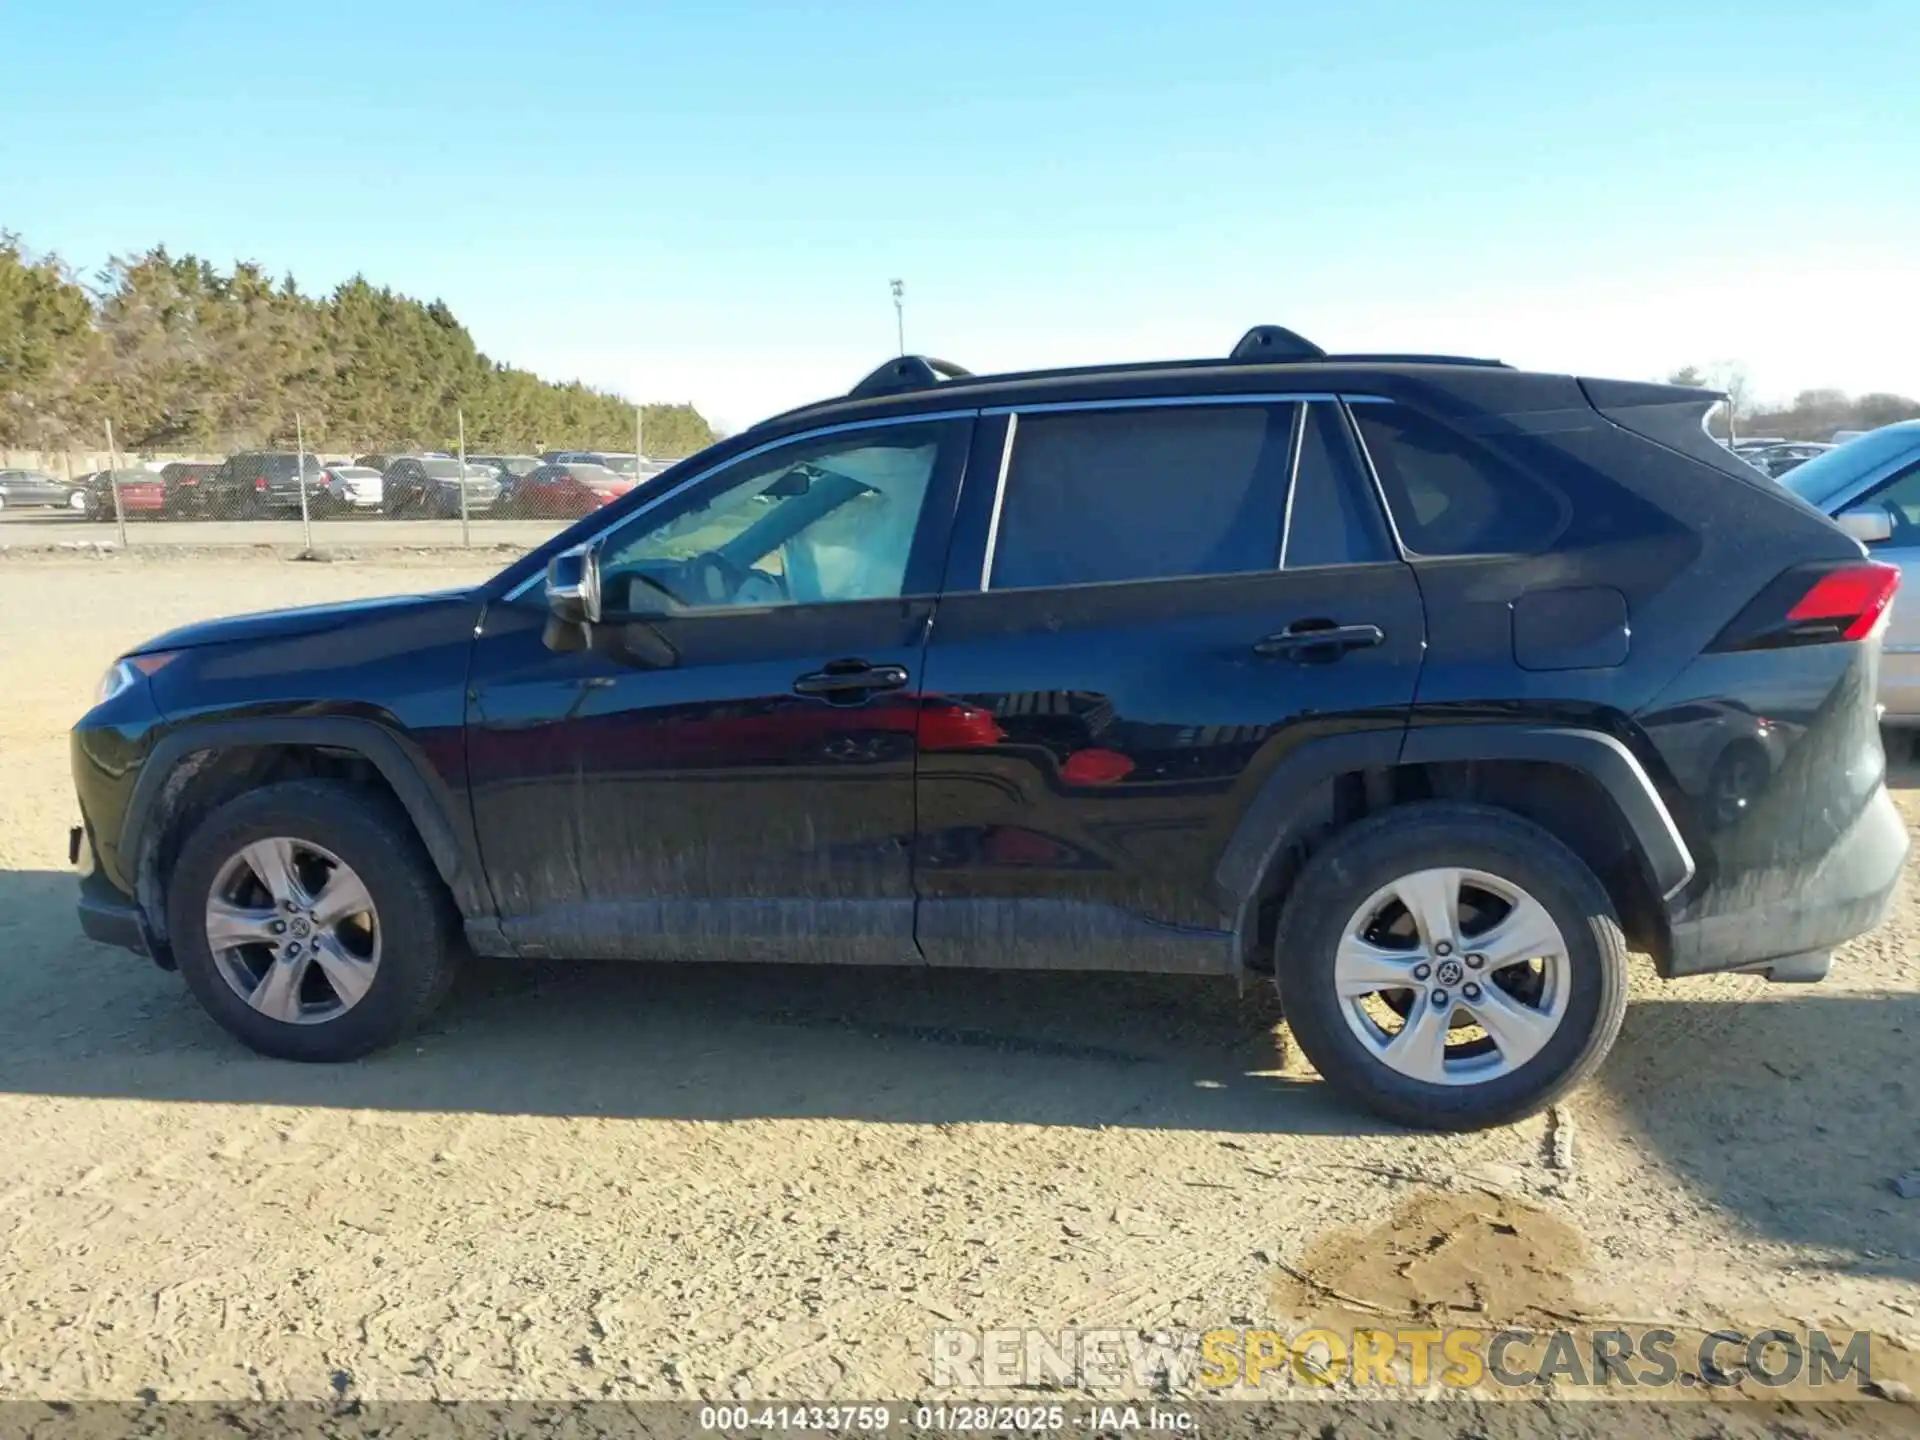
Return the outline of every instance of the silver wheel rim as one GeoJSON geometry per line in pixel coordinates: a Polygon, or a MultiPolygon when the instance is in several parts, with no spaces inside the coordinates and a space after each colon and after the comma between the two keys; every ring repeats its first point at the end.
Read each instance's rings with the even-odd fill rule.
{"type": "Polygon", "coordinates": [[[232,991],[263,1016],[286,1024],[322,1024],[344,1015],[365,998],[380,964],[382,933],[374,903],[360,876],[333,853],[308,841],[272,836],[251,843],[229,858],[212,881],[205,912],[206,937],[217,969],[232,991]]]}
{"type": "Polygon", "coordinates": [[[87,501],[84,493],[74,493],[69,500],[70,508],[83,511],[87,508],[87,501]]]}
{"type": "Polygon", "coordinates": [[[1571,967],[1565,938],[1545,907],[1518,884],[1486,872],[1461,868],[1439,868],[1410,873],[1379,889],[1358,908],[1343,931],[1333,973],[1341,1012],[1352,1032],[1380,1062],[1402,1075],[1430,1084],[1459,1086],[1485,1083],[1510,1074],[1532,1060],[1550,1041],[1565,1017],[1571,986],[1571,967]]]}

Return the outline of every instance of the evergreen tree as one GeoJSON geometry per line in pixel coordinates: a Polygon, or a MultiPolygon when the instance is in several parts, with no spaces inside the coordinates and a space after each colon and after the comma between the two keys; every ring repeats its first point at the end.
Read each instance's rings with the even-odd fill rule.
{"type": "MultiPolygon", "coordinates": [[[[421,302],[355,276],[322,300],[303,295],[290,275],[276,284],[258,263],[239,262],[226,274],[193,255],[174,257],[163,247],[110,262],[89,292],[52,257],[33,258],[10,233],[0,232],[0,445],[46,447],[99,441],[109,418],[126,450],[224,450],[291,443],[298,414],[310,445],[339,451],[452,447],[464,412],[470,450],[515,451],[563,448],[630,449],[634,442],[634,406],[624,398],[574,383],[552,383],[487,358],[444,301],[421,302]]],[[[712,429],[690,404],[644,406],[648,453],[676,458],[712,442],[712,429]]]]}

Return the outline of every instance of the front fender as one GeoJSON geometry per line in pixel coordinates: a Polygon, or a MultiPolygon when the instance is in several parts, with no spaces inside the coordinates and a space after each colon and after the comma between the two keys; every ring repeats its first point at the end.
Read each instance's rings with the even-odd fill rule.
{"type": "Polygon", "coordinates": [[[409,815],[431,859],[466,919],[492,918],[493,909],[468,808],[451,791],[417,743],[375,721],[353,717],[271,716],[212,722],[178,729],[156,743],[142,767],[121,825],[120,854],[132,860],[135,875],[145,881],[156,836],[149,828],[164,797],[197,769],[194,758],[202,754],[249,747],[315,747],[357,755],[375,768],[409,815]]]}

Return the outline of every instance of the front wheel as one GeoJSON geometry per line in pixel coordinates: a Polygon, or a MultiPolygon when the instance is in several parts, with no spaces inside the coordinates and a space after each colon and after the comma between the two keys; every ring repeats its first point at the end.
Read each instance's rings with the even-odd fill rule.
{"type": "Polygon", "coordinates": [[[181,849],[168,889],[168,926],[178,964],[192,991],[216,1021],[253,1049],[276,1058],[310,1061],[351,1060],[392,1043],[422,1023],[445,995],[454,975],[456,921],[447,895],[404,811],[386,794],[332,781],[296,781],[256,789],[220,808],[193,832],[181,849]]]}
{"type": "Polygon", "coordinates": [[[1622,1023],[1627,993],[1626,948],[1614,907],[1594,873],[1550,832],[1507,811],[1468,804],[1428,803],[1395,808],[1337,835],[1309,861],[1295,883],[1279,927],[1274,969],[1287,1019],[1304,1053],[1329,1084],[1376,1113],[1415,1127],[1466,1130],[1506,1123],[1540,1110],[1590,1076],[1608,1053],[1622,1023]]]}

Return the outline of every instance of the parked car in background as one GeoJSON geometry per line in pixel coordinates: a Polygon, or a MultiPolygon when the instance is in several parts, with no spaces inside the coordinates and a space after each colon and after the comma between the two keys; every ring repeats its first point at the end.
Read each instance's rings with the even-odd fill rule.
{"type": "Polygon", "coordinates": [[[391,464],[383,474],[382,512],[389,516],[413,518],[446,518],[460,516],[464,489],[466,511],[470,515],[489,513],[503,486],[499,472],[488,466],[469,463],[463,473],[459,460],[441,457],[405,457],[391,464]]]}
{"type": "Polygon", "coordinates": [[[166,485],[162,477],[144,468],[95,472],[86,478],[82,505],[89,518],[110,521],[116,518],[115,489],[119,495],[119,512],[128,518],[157,519],[164,514],[166,507],[166,485]]]}
{"type": "Polygon", "coordinates": [[[159,472],[166,489],[166,510],[171,515],[182,517],[205,514],[205,486],[219,470],[222,462],[208,461],[204,462],[169,462],[159,472]]]}
{"type": "Polygon", "coordinates": [[[1787,472],[1780,484],[1835,519],[1842,529],[1864,544],[1872,558],[1900,567],[1906,594],[1894,602],[1880,667],[1879,696],[1885,724],[1903,728],[1920,727],[1920,486],[1920,484],[1920,419],[1897,422],[1860,435],[1787,472]]]}
{"type": "Polygon", "coordinates": [[[399,459],[412,457],[417,458],[417,452],[380,452],[361,455],[354,458],[352,462],[356,467],[373,469],[382,473],[399,459]]]}
{"type": "Polygon", "coordinates": [[[1789,442],[1743,453],[1742,458],[1770,477],[1777,479],[1807,461],[1827,452],[1834,446],[1819,442],[1789,442]]]}
{"type": "Polygon", "coordinates": [[[382,505],[384,489],[382,472],[374,468],[355,464],[335,464],[323,468],[318,479],[319,500],[326,513],[349,511],[377,511],[382,505]]]}
{"type": "Polygon", "coordinates": [[[300,487],[296,477],[303,469],[310,486],[316,481],[322,466],[318,455],[276,451],[237,452],[220,465],[213,474],[200,482],[201,512],[211,517],[226,519],[257,518],[300,508],[300,487]]]}
{"type": "Polygon", "coordinates": [[[528,474],[509,480],[497,503],[497,512],[504,516],[535,518],[580,517],[622,496],[633,488],[633,481],[603,466],[578,462],[538,466],[528,474]]]}
{"type": "Polygon", "coordinates": [[[503,481],[530,473],[544,463],[537,457],[530,455],[508,454],[474,454],[467,457],[468,463],[486,466],[498,471],[503,481]]]}
{"type": "Polygon", "coordinates": [[[77,488],[43,471],[20,469],[0,469],[0,509],[37,508],[78,508],[85,503],[83,498],[77,502],[75,497],[82,494],[77,488]]]}

